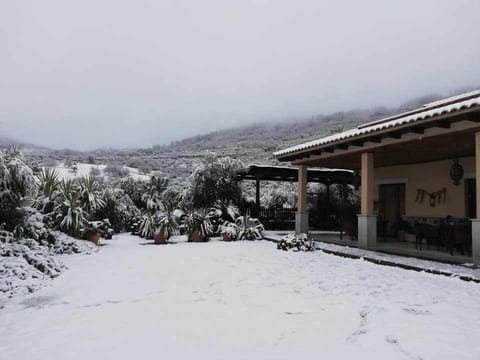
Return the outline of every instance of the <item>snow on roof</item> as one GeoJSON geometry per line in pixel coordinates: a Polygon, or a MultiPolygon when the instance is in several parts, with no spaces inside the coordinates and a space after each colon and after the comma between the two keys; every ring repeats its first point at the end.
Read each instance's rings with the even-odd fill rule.
{"type": "Polygon", "coordinates": [[[292,153],[308,149],[314,147],[331,143],[374,132],[403,125],[411,123],[428,118],[476,106],[480,106],[480,90],[474,91],[432,102],[424,105],[421,108],[401,114],[392,116],[379,120],[358,126],[358,127],[339,133],[277,151],[272,154],[276,157],[280,157],[292,153]]]}
{"type": "MultiPolygon", "coordinates": [[[[247,170],[254,167],[256,168],[277,169],[293,170],[297,170],[297,168],[295,167],[276,165],[253,164],[249,164],[246,168],[247,170]]],[[[321,172],[330,172],[335,171],[344,172],[354,172],[351,170],[346,169],[328,168],[320,168],[310,167],[309,166],[308,171],[321,172]]]]}

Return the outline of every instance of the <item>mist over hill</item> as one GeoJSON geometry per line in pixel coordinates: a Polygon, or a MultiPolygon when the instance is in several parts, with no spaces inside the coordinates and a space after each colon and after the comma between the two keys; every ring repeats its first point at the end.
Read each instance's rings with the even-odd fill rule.
{"type": "MultiPolygon", "coordinates": [[[[58,150],[47,151],[45,148],[32,146],[31,144],[22,144],[31,158],[40,164],[52,166],[56,163],[70,161],[88,162],[99,164],[108,164],[138,168],[142,173],[156,172],[157,174],[184,179],[191,173],[192,165],[210,152],[214,152],[221,156],[228,156],[241,160],[246,164],[254,163],[265,164],[278,164],[277,160],[273,158],[272,153],[277,150],[300,143],[316,139],[346,130],[364,123],[417,108],[426,103],[474,89],[476,87],[465,87],[449,94],[430,94],[410,100],[398,107],[377,107],[369,109],[354,109],[325,115],[320,114],[309,117],[273,122],[264,122],[222,130],[174,141],[167,145],[161,145],[139,149],[100,149],[92,151],[58,150]]],[[[22,145],[8,138],[8,144],[22,145]]]]}

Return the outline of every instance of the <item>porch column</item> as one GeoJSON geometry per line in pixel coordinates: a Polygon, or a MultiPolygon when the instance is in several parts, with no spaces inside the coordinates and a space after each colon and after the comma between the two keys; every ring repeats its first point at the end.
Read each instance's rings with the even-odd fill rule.
{"type": "Polygon", "coordinates": [[[374,201],[373,199],[375,190],[374,167],[374,153],[363,153],[361,156],[361,213],[358,217],[358,238],[359,246],[363,248],[375,247],[377,238],[377,219],[374,213],[374,201]]]}
{"type": "Polygon", "coordinates": [[[256,180],[256,193],[255,200],[256,210],[257,212],[256,217],[258,217],[258,214],[260,210],[260,181],[257,177],[256,180]]]}
{"type": "Polygon", "coordinates": [[[309,225],[308,224],[308,214],[306,210],[307,204],[307,165],[299,165],[298,172],[298,192],[297,209],[295,225],[295,230],[297,234],[302,233],[307,233],[309,225]]]}
{"type": "Polygon", "coordinates": [[[475,147],[476,151],[475,156],[475,168],[476,190],[476,219],[472,219],[472,260],[474,264],[480,264],[480,132],[475,133],[475,147]]]}

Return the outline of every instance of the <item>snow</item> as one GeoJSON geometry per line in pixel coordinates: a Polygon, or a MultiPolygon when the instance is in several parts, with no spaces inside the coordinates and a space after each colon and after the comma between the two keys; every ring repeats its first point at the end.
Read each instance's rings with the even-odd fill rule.
{"type": "MultiPolygon", "coordinates": [[[[55,167],[61,179],[73,179],[79,177],[88,176],[92,168],[96,168],[101,171],[102,176],[107,177],[103,172],[107,165],[101,164],[77,163],[78,172],[74,173],[71,167],[67,167],[62,163],[55,167]]],[[[146,181],[150,179],[150,175],[145,175],[140,173],[138,169],[130,167],[124,166],[124,169],[127,169],[129,172],[129,176],[136,180],[142,180],[146,181]]]]}
{"type": "Polygon", "coordinates": [[[468,109],[476,106],[480,106],[480,91],[476,92],[472,92],[460,95],[455,98],[464,100],[459,100],[453,103],[448,103],[443,106],[438,105],[452,99],[445,99],[432,104],[439,107],[431,108],[431,103],[426,105],[430,107],[417,109],[422,111],[415,110],[405,114],[405,116],[394,116],[391,121],[387,118],[336,134],[280,150],[273,153],[274,157],[280,157],[285,155],[291,153],[326,144],[382,130],[407,124],[420,120],[464,109],[468,109]]]}
{"type": "Polygon", "coordinates": [[[453,278],[376,265],[362,260],[348,259],[319,252],[287,252],[276,250],[276,244],[267,241],[239,242],[179,243],[161,246],[143,245],[145,240],[123,234],[116,237],[98,252],[90,256],[78,255],[62,256],[62,260],[69,268],[48,287],[28,296],[21,296],[5,302],[0,310],[0,354],[2,359],[156,359],[161,358],[184,359],[391,359],[480,359],[480,285],[453,278]]]}
{"type": "MultiPolygon", "coordinates": [[[[368,250],[325,242],[315,239],[315,249],[328,251],[363,258],[367,258],[393,264],[402,265],[431,271],[455,277],[463,277],[477,281],[480,281],[480,268],[472,268],[473,264],[454,265],[440,262],[421,259],[413,257],[399,256],[368,250]]],[[[281,241],[284,232],[279,232],[269,231],[264,233],[265,238],[277,242],[281,241]]],[[[338,232],[321,231],[323,235],[333,234],[338,235],[338,232]]]]}

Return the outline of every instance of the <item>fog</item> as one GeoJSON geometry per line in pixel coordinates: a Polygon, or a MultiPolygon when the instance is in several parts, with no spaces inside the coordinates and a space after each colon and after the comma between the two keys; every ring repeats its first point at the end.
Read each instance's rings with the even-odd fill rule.
{"type": "Polygon", "coordinates": [[[432,93],[449,93],[462,86],[480,84],[480,0],[371,1],[273,0],[189,0],[138,0],[134,1],[104,0],[67,1],[63,0],[2,0],[0,7],[0,133],[21,140],[56,148],[141,147],[165,143],[196,134],[257,121],[281,119],[380,105],[396,106],[415,96],[432,93]]]}

